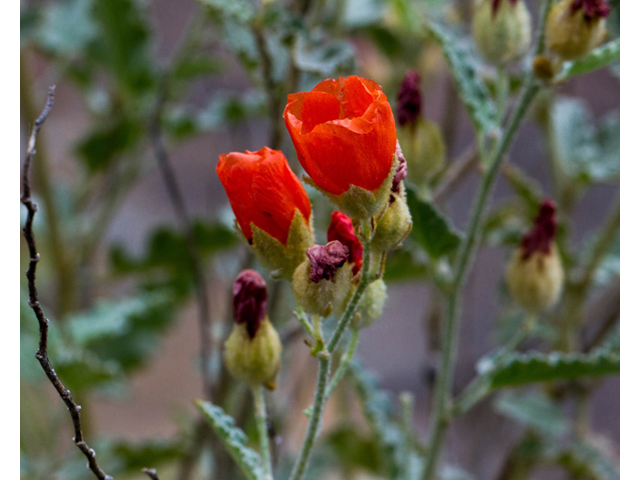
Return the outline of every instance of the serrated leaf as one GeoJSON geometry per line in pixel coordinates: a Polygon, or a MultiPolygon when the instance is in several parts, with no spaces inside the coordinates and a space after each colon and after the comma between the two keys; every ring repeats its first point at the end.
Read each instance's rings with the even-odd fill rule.
{"type": "Polygon", "coordinates": [[[440,46],[450,68],[461,100],[467,111],[477,131],[485,134],[497,127],[498,121],[497,110],[486,85],[482,80],[476,69],[472,54],[460,41],[459,35],[457,36],[446,27],[430,21],[428,28],[433,37],[440,46]]]}
{"type": "Polygon", "coordinates": [[[247,24],[253,20],[256,12],[253,4],[247,0],[236,0],[232,1],[224,0],[200,0],[200,2],[206,6],[211,8],[222,16],[226,18],[232,19],[243,24],[247,24]]]}
{"type": "Polygon", "coordinates": [[[244,474],[251,480],[262,480],[264,474],[259,454],[247,446],[247,438],[244,432],[235,426],[235,422],[233,418],[226,414],[223,409],[208,402],[202,401],[196,401],[196,406],[223,443],[229,453],[234,459],[244,474]]]}
{"type": "Polygon", "coordinates": [[[561,167],[571,178],[582,181],[603,182],[616,180],[619,176],[620,162],[620,131],[619,114],[614,113],[607,116],[597,125],[585,102],[574,99],[562,98],[555,102],[551,113],[553,142],[557,151],[561,167]]]}
{"type": "Polygon", "coordinates": [[[559,437],[568,431],[568,425],[559,406],[545,396],[537,392],[529,392],[518,394],[511,392],[505,392],[497,398],[494,404],[496,411],[526,426],[531,427],[540,433],[555,437],[559,437]]]}
{"type": "Polygon", "coordinates": [[[355,67],[355,51],[349,42],[338,40],[327,40],[320,36],[312,34],[301,36],[294,46],[294,60],[298,68],[302,71],[319,75],[323,77],[334,76],[352,71],[355,67]]]}
{"type": "Polygon", "coordinates": [[[619,374],[620,370],[620,356],[610,351],[600,350],[589,355],[573,353],[565,353],[555,352],[550,354],[534,353],[527,354],[517,353],[510,354],[504,361],[494,367],[490,366],[487,373],[490,377],[490,388],[497,388],[558,380],[570,380],[580,378],[619,374]]]}
{"type": "Polygon", "coordinates": [[[389,478],[397,478],[402,471],[403,452],[404,442],[403,434],[398,425],[391,421],[392,402],[387,392],[379,389],[378,382],[374,374],[366,370],[358,360],[354,359],[348,367],[357,393],[363,405],[364,414],[373,432],[382,455],[382,460],[389,478]]]}
{"type": "Polygon", "coordinates": [[[564,63],[561,70],[556,79],[558,81],[565,80],[571,77],[587,73],[605,67],[620,58],[620,40],[619,38],[593,50],[587,55],[577,60],[564,63]]]}
{"type": "Polygon", "coordinates": [[[421,200],[413,189],[406,188],[407,201],[413,220],[413,228],[410,236],[433,258],[438,258],[446,254],[454,252],[457,248],[461,240],[461,236],[446,217],[440,212],[436,208],[433,204],[427,201],[421,200]]]}

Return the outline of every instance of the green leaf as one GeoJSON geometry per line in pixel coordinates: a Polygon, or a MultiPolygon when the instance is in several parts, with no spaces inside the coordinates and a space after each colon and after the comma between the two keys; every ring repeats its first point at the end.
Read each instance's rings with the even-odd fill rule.
{"type": "Polygon", "coordinates": [[[355,428],[347,425],[344,425],[339,428],[328,433],[325,438],[325,442],[337,458],[342,466],[363,468],[373,472],[379,472],[383,467],[375,444],[372,440],[362,437],[355,428]]]}
{"type": "Polygon", "coordinates": [[[419,256],[407,248],[390,251],[385,262],[384,279],[386,282],[401,281],[409,281],[421,278],[425,278],[428,274],[428,269],[425,261],[417,258],[419,256]]]}
{"type": "Polygon", "coordinates": [[[52,363],[59,377],[66,387],[70,389],[74,392],[84,391],[90,388],[96,388],[120,379],[121,381],[123,372],[117,362],[111,361],[104,361],[94,354],[89,351],[75,351],[71,349],[58,351],[51,356],[52,363]]]}
{"type": "Polygon", "coordinates": [[[151,465],[155,467],[159,466],[164,463],[177,460],[184,455],[184,448],[180,441],[176,440],[169,440],[160,439],[156,440],[147,440],[140,442],[117,441],[109,445],[110,454],[112,455],[117,463],[117,470],[123,472],[132,472],[139,473],[142,468],[147,467],[151,465]]]}
{"type": "Polygon", "coordinates": [[[323,77],[334,76],[341,74],[345,74],[355,69],[355,51],[349,42],[337,40],[325,40],[322,36],[313,34],[301,36],[295,45],[294,56],[294,60],[298,68],[302,71],[319,75],[323,77]]]}
{"type": "Polygon", "coordinates": [[[584,442],[576,442],[567,449],[561,452],[557,455],[557,462],[575,478],[590,480],[620,480],[620,475],[619,469],[616,464],[612,454],[604,451],[595,444],[584,442]]]}
{"type": "Polygon", "coordinates": [[[88,45],[96,36],[96,26],[91,14],[92,2],[84,0],[69,0],[61,2],[52,3],[40,7],[44,9],[43,20],[35,35],[35,39],[41,48],[57,55],[71,57],[81,54],[88,45]]]}
{"type": "Polygon", "coordinates": [[[96,23],[98,32],[97,41],[92,44],[91,57],[109,70],[112,75],[117,79],[120,85],[138,96],[153,85],[155,72],[152,61],[150,38],[151,29],[147,21],[148,15],[139,0],[114,0],[104,1],[98,0],[93,2],[93,17],[96,23]]]}
{"type": "Polygon", "coordinates": [[[431,257],[438,258],[444,255],[454,252],[457,248],[461,240],[461,236],[446,217],[440,212],[436,208],[432,203],[420,199],[415,191],[408,187],[406,191],[408,204],[413,220],[413,227],[411,235],[413,239],[417,241],[431,257]]]}
{"type": "Polygon", "coordinates": [[[460,41],[460,36],[450,31],[447,27],[430,22],[428,28],[433,37],[440,46],[450,68],[461,100],[474,124],[476,131],[486,134],[497,126],[498,122],[497,110],[486,85],[481,79],[476,69],[472,54],[460,41]]]}
{"type": "Polygon", "coordinates": [[[606,116],[597,124],[587,106],[583,101],[574,99],[561,98],[553,105],[551,114],[552,129],[552,140],[557,152],[561,167],[572,179],[589,182],[605,182],[617,180],[619,176],[620,162],[620,122],[618,113],[613,113],[606,116]]]}
{"type": "Polygon", "coordinates": [[[145,359],[154,351],[161,333],[168,327],[172,320],[175,306],[175,297],[168,291],[141,295],[141,296],[124,300],[99,302],[94,308],[84,313],[73,316],[66,323],[74,343],[95,353],[102,361],[114,361],[126,372],[142,365],[145,359]]]}
{"type": "Polygon", "coordinates": [[[388,393],[379,389],[378,381],[374,374],[364,369],[360,362],[354,358],[348,367],[357,393],[363,405],[364,414],[373,432],[382,455],[382,461],[390,478],[397,478],[402,471],[404,437],[398,425],[391,421],[391,414],[392,408],[391,399],[388,393]]]}
{"type": "Polygon", "coordinates": [[[579,378],[619,374],[620,370],[620,356],[614,353],[603,349],[589,355],[573,353],[565,353],[555,352],[550,354],[534,353],[527,354],[517,353],[510,354],[504,361],[497,365],[486,364],[479,366],[490,378],[490,388],[498,388],[558,380],[571,380],[579,378]]]}
{"type": "Polygon", "coordinates": [[[545,396],[538,392],[526,392],[521,394],[517,394],[513,392],[505,392],[497,398],[494,404],[496,411],[526,426],[531,427],[540,433],[555,437],[559,437],[566,433],[569,427],[559,406],[545,396]]]}
{"type": "Polygon", "coordinates": [[[619,38],[591,51],[588,55],[574,61],[564,63],[562,68],[555,81],[565,80],[571,77],[590,72],[604,67],[620,58],[620,40],[619,38]]]}
{"type": "Polygon", "coordinates": [[[358,28],[370,25],[378,24],[384,16],[385,12],[385,0],[345,0],[344,14],[342,20],[347,27],[352,28],[358,28]]]}
{"type": "Polygon", "coordinates": [[[204,401],[196,401],[196,406],[223,443],[229,453],[234,459],[239,467],[249,480],[262,480],[264,473],[260,458],[257,452],[247,446],[247,438],[244,432],[235,426],[233,418],[229,416],[219,407],[204,401]]]}
{"type": "Polygon", "coordinates": [[[101,125],[95,130],[90,132],[82,139],[76,149],[91,173],[104,170],[109,167],[118,155],[136,145],[141,138],[142,132],[141,126],[129,118],[124,118],[109,126],[101,125]]]}
{"type": "Polygon", "coordinates": [[[248,24],[254,19],[256,11],[253,4],[247,0],[236,0],[232,1],[224,0],[200,0],[200,2],[225,18],[231,19],[242,24],[248,24]]]}

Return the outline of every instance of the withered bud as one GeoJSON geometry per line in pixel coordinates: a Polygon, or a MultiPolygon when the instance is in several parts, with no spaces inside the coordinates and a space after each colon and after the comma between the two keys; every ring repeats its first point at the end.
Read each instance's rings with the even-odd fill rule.
{"type": "Polygon", "coordinates": [[[309,278],[312,282],[317,283],[324,279],[334,281],[334,277],[338,268],[342,266],[347,260],[349,256],[349,248],[345,246],[340,242],[336,240],[330,242],[325,245],[314,245],[307,250],[306,254],[311,263],[309,278]]]}
{"type": "Polygon", "coordinates": [[[262,320],[265,318],[267,305],[267,288],[266,283],[259,273],[254,270],[243,270],[236,278],[233,285],[233,305],[234,321],[238,324],[245,324],[247,332],[250,338],[254,338],[262,320]]]}
{"type": "Polygon", "coordinates": [[[584,19],[588,22],[601,18],[606,18],[610,12],[610,7],[606,0],[574,0],[571,6],[571,11],[573,15],[582,9],[584,19]]]}
{"type": "Polygon", "coordinates": [[[391,191],[394,193],[400,193],[400,185],[403,180],[407,177],[408,170],[407,169],[407,162],[403,154],[399,141],[397,141],[395,154],[397,157],[399,163],[393,180],[392,185],[391,191]]]}
{"type": "Polygon", "coordinates": [[[408,124],[414,125],[421,113],[422,103],[422,95],[420,87],[420,76],[415,70],[408,70],[403,79],[398,94],[397,117],[399,125],[402,127],[408,124]]]}
{"type": "Polygon", "coordinates": [[[537,55],[533,60],[532,64],[533,70],[536,76],[540,79],[546,81],[550,80],[554,77],[555,73],[554,65],[549,57],[545,55],[537,55]]]}
{"type": "Polygon", "coordinates": [[[555,203],[551,200],[546,200],[541,204],[539,212],[534,222],[534,226],[530,232],[524,236],[521,245],[524,260],[528,258],[536,252],[540,252],[546,254],[550,253],[552,244],[556,234],[557,228],[557,221],[555,217],[556,208],[555,203]]]}

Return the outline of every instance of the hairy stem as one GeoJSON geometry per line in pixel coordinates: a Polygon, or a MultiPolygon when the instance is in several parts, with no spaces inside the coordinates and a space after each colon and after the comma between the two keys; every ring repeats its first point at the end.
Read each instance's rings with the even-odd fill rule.
{"type": "Polygon", "coordinates": [[[327,389],[326,396],[328,398],[344,376],[349,365],[350,364],[357,349],[360,331],[356,329],[353,329],[348,349],[342,356],[340,363],[327,389]]]}
{"type": "MultiPolygon", "coordinates": [[[[423,478],[427,480],[433,478],[441,446],[449,420],[449,405],[457,351],[459,323],[459,307],[460,297],[477,248],[480,227],[487,203],[496,181],[497,175],[527,110],[540,88],[532,71],[528,74],[524,89],[505,127],[503,136],[498,141],[496,148],[492,150],[488,168],[481,182],[474,204],[470,222],[455,263],[453,284],[447,303],[443,344],[441,372],[436,385],[436,398],[434,420],[431,430],[428,453],[423,478]]],[[[541,53],[544,43],[544,33],[548,10],[552,0],[544,0],[541,10],[535,53],[541,53]]]]}
{"type": "Polygon", "coordinates": [[[265,474],[264,480],[272,480],[273,476],[269,440],[266,419],[266,410],[263,387],[257,386],[252,389],[254,399],[255,411],[255,417],[258,431],[260,447],[260,451],[263,463],[265,474]]]}

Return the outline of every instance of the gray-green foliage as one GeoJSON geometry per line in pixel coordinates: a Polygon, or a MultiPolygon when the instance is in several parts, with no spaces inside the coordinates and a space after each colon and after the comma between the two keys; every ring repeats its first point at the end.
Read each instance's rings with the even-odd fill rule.
{"type": "Polygon", "coordinates": [[[243,431],[235,426],[233,418],[229,416],[219,407],[203,401],[197,401],[196,406],[204,417],[207,422],[216,433],[218,437],[223,443],[228,451],[247,478],[251,480],[262,480],[264,474],[259,454],[255,451],[247,446],[247,437],[243,431]]]}

